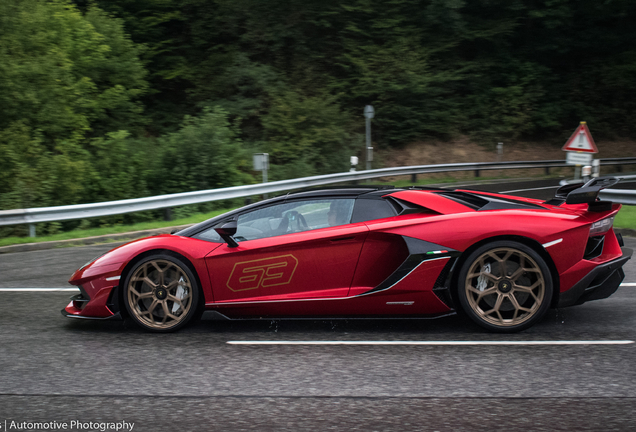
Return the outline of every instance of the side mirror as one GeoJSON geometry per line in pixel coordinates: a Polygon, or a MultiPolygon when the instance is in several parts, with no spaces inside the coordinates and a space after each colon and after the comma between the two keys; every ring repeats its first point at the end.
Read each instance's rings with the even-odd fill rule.
{"type": "Polygon", "coordinates": [[[237,231],[237,221],[231,221],[223,224],[219,226],[214,228],[215,230],[228,245],[230,247],[238,247],[238,244],[233,237],[237,231]]]}

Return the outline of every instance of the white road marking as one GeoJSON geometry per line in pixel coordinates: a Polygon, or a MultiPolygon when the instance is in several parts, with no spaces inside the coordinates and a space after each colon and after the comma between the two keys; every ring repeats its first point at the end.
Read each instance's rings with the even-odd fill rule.
{"type": "Polygon", "coordinates": [[[521,192],[535,190],[541,190],[558,188],[561,186],[557,185],[555,186],[544,187],[534,188],[521,189],[515,190],[511,190],[499,192],[498,193],[504,194],[508,193],[521,192]]]}
{"type": "Polygon", "coordinates": [[[79,288],[0,288],[0,292],[64,292],[79,291],[79,288]]]}
{"type": "Polygon", "coordinates": [[[236,345],[413,345],[436,346],[491,346],[514,345],[520,346],[539,345],[617,345],[634,344],[633,340],[591,340],[587,341],[583,340],[577,341],[560,340],[552,341],[284,341],[227,341],[227,344],[236,345]]]}

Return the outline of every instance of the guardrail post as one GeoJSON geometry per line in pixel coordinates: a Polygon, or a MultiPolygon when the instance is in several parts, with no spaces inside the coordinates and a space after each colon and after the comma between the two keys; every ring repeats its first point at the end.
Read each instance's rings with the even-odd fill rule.
{"type": "Polygon", "coordinates": [[[411,177],[411,183],[417,183],[417,174],[412,174],[411,177]]]}
{"type": "Polygon", "coordinates": [[[474,173],[475,177],[479,177],[480,175],[480,170],[475,170],[474,173]]]}
{"type": "Polygon", "coordinates": [[[548,166],[546,167],[545,168],[545,174],[548,175],[550,174],[550,167],[548,166]]]}
{"type": "Polygon", "coordinates": [[[164,209],[164,220],[167,221],[172,221],[172,209],[168,207],[164,209]]]}
{"type": "Polygon", "coordinates": [[[36,236],[36,229],[35,224],[28,224],[29,228],[29,237],[35,238],[36,236]]]}
{"type": "Polygon", "coordinates": [[[622,165],[616,165],[617,172],[621,173],[622,171],[622,165]]]}

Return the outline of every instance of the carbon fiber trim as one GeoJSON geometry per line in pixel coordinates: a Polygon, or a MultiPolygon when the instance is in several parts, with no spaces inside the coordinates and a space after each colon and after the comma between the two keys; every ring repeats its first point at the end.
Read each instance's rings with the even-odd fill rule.
{"type": "Polygon", "coordinates": [[[405,236],[402,237],[408,247],[409,255],[401,265],[390,275],[386,279],[373,289],[358,295],[363,296],[387,290],[394,286],[403,279],[425,261],[447,258],[453,258],[459,256],[460,252],[453,249],[447,248],[441,245],[405,236]]]}
{"type": "Polygon", "coordinates": [[[445,266],[440,273],[435,283],[433,288],[433,292],[438,298],[438,299],[448,307],[452,309],[455,308],[450,291],[450,279],[452,274],[452,270],[457,262],[457,258],[452,258],[445,266]]]}

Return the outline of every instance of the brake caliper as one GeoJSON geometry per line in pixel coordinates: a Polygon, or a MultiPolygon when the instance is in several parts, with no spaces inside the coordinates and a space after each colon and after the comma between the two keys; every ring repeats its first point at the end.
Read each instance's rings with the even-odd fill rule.
{"type": "Polygon", "coordinates": [[[487,288],[488,284],[488,278],[483,274],[485,273],[490,274],[491,272],[491,267],[490,263],[488,263],[481,267],[480,276],[478,277],[477,284],[477,289],[482,292],[487,288]]]}
{"type": "MultiPolygon", "coordinates": [[[[186,292],[185,285],[185,281],[182,275],[179,280],[178,286],[176,291],[175,296],[178,300],[182,300],[185,296],[186,292]]],[[[175,303],[173,304],[172,311],[173,315],[181,306],[180,303],[175,303]]]]}

